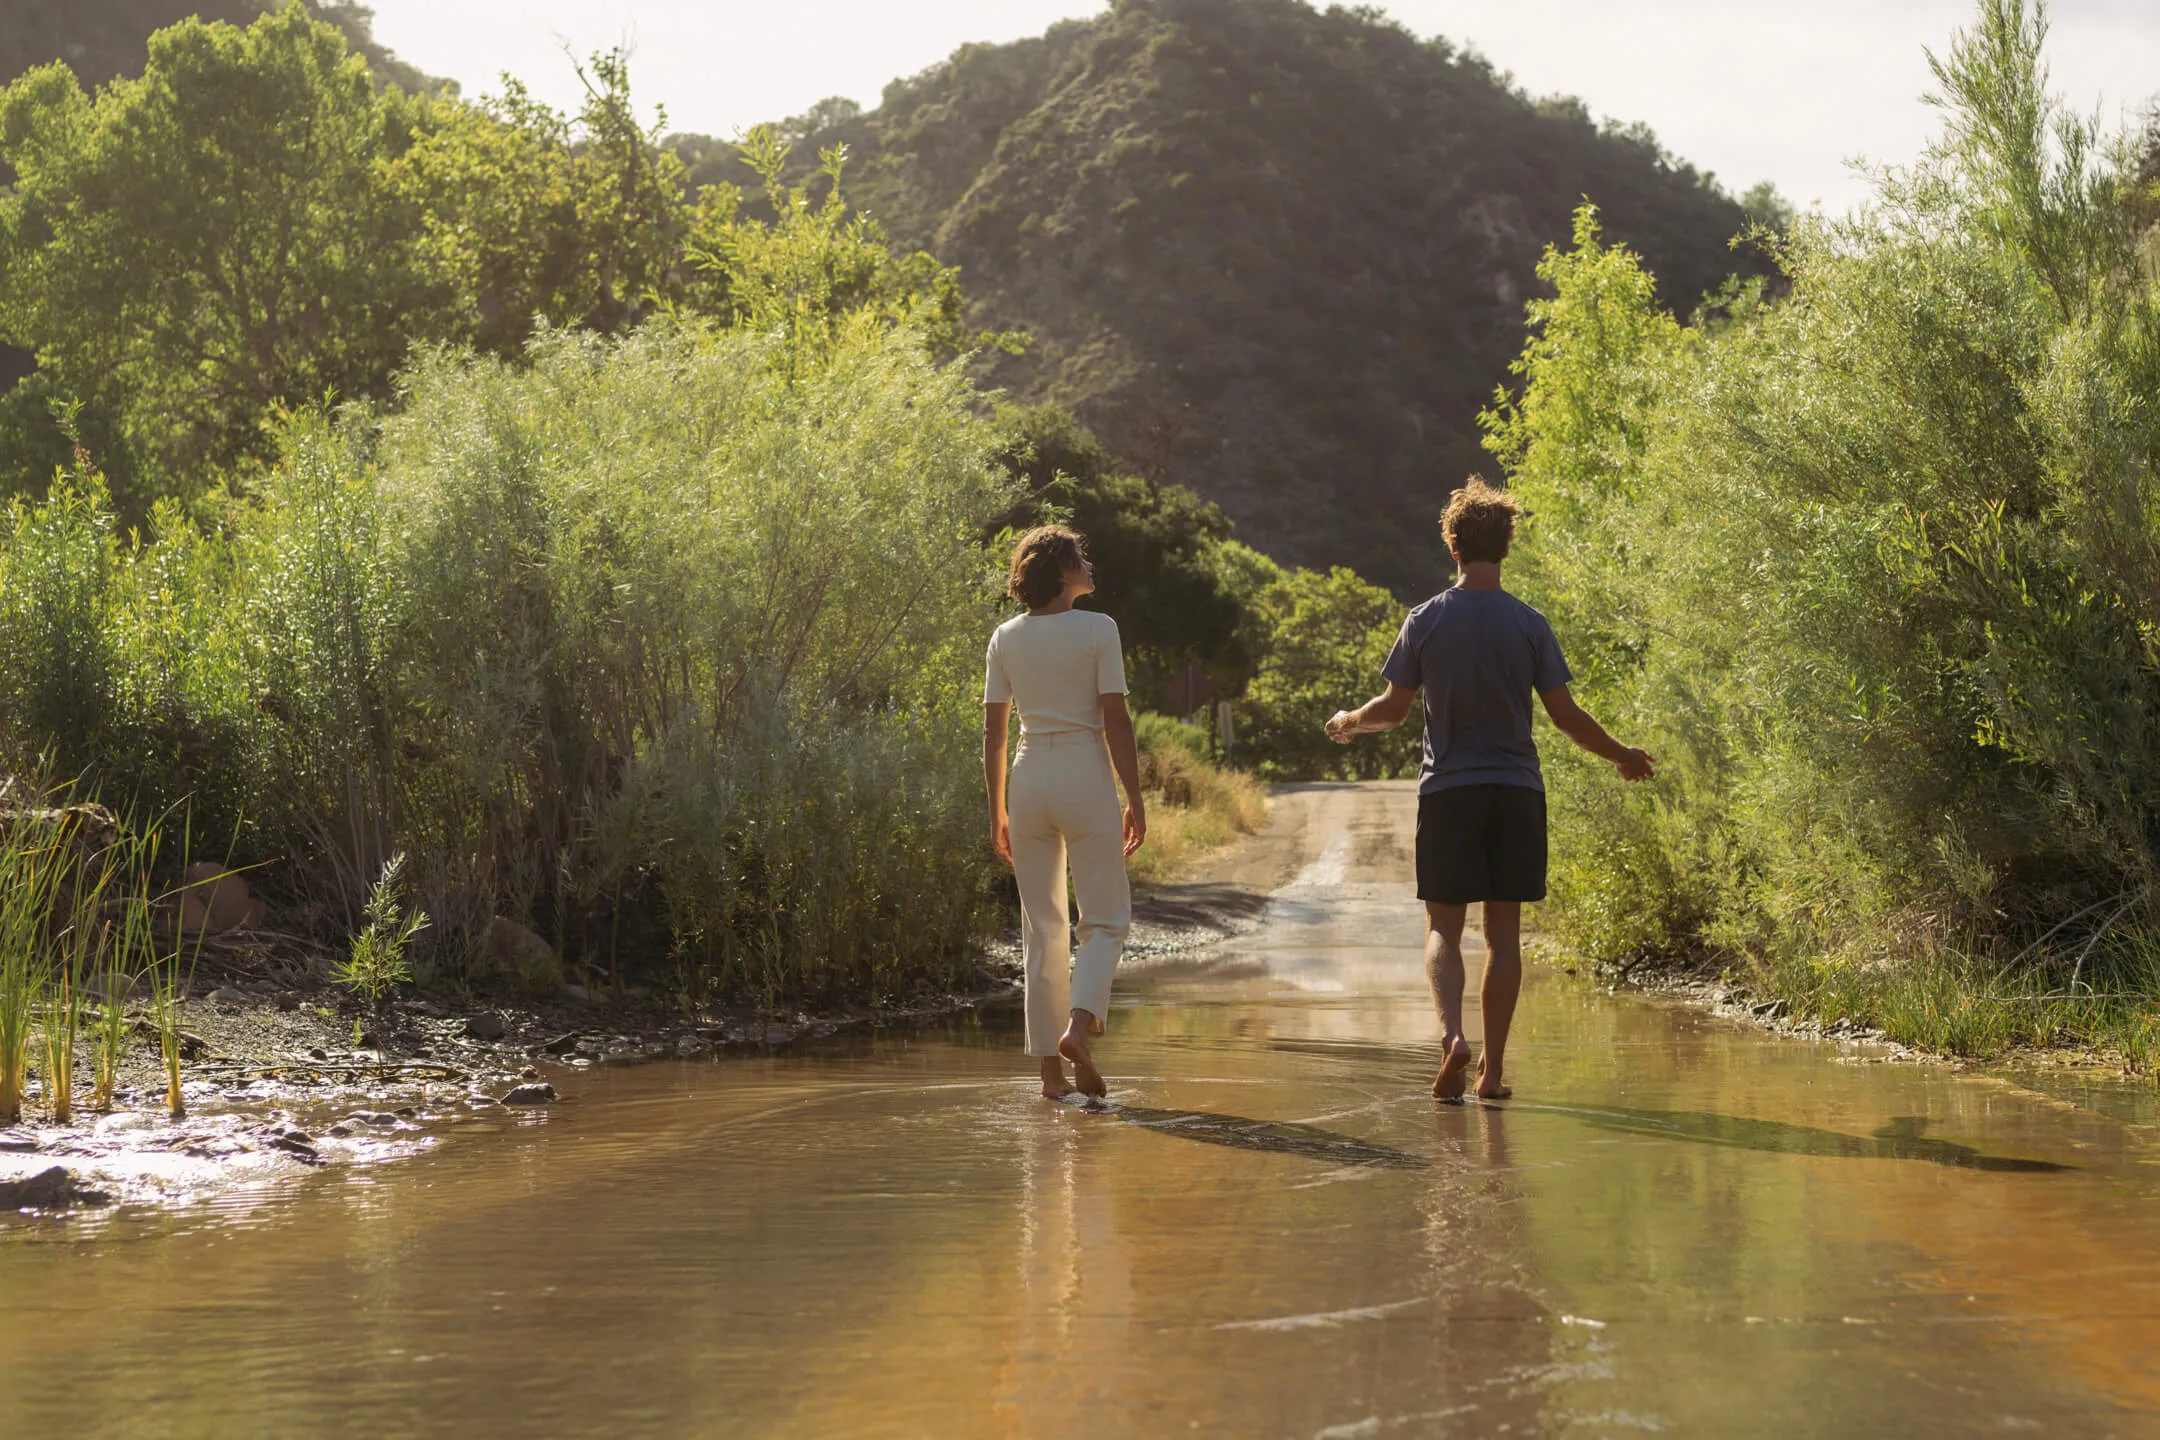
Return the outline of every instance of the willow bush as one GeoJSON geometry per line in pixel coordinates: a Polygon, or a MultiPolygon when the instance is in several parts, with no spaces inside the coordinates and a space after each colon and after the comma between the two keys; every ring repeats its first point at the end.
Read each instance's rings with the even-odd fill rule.
{"type": "Polygon", "coordinates": [[[980,642],[993,621],[980,529],[1011,500],[964,376],[930,361],[918,337],[867,318],[841,326],[807,367],[781,337],[659,321],[623,339],[544,333],[519,364],[448,351],[422,356],[406,375],[396,416],[291,417],[276,472],[207,528],[161,510],[154,534],[120,537],[92,474],[13,511],[0,554],[0,640],[36,665],[10,667],[0,694],[0,741],[135,806],[190,802],[226,828],[242,861],[288,859],[283,882],[332,929],[356,925],[370,884],[393,853],[408,853],[417,903],[435,917],[435,962],[475,963],[490,915],[523,919],[588,969],[676,967],[695,985],[797,1000],[899,990],[960,964],[991,914],[973,741],[980,642]]]}
{"type": "MultiPolygon", "coordinates": [[[[2091,996],[2150,993],[2160,791],[2160,523],[2152,519],[2160,429],[2160,317],[2149,241],[2154,198],[2127,140],[2110,143],[2046,96],[2043,15],[2014,0],[1984,0],[1976,24],[1935,61],[1946,131],[1921,166],[1883,179],[1875,203],[1845,220],[1805,222],[1776,245],[1789,293],[1736,292],[1688,327],[1664,316],[1634,255],[1603,245],[1586,211],[1571,250],[1548,254],[1519,396],[1487,417],[1493,446],[1534,514],[1522,548],[1522,585],[1558,624],[1593,710],[1661,756],[1657,786],[1612,788],[1563,746],[1552,758],[1558,861],[1556,921],[1572,943],[1608,961],[1694,954],[1744,960],[1804,1003],[1905,1014],[1913,1038],[1977,1045],[1920,994],[1947,973],[1976,976],[2027,1007],[2078,994],[2081,1033],[2123,1039],[2124,1027],[2092,1019],[2091,996]]],[[[1994,1028],[1994,1038],[2043,1038],[2044,1024],[1994,1028]]]]}

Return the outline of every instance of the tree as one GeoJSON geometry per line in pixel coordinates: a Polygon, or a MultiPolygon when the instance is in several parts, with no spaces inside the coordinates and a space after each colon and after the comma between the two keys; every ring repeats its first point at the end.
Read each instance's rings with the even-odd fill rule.
{"type": "Polygon", "coordinates": [[[1259,598],[1257,609],[1269,643],[1245,696],[1240,751],[1260,762],[1263,773],[1308,778],[1384,778],[1414,772],[1421,749],[1421,726],[1417,713],[1396,730],[1343,747],[1326,738],[1322,726],[1335,711],[1361,703],[1383,688],[1382,666],[1398,633],[1404,612],[1388,591],[1368,583],[1346,567],[1325,571],[1289,570],[1259,598]]]}
{"type": "Polygon", "coordinates": [[[390,189],[417,214],[427,261],[455,299],[454,337],[502,354],[515,354],[531,334],[535,319],[610,334],[629,328],[659,305],[681,298],[679,255],[691,214],[683,197],[683,162],[656,142],[665,112],[648,128],[641,123],[631,95],[626,54],[619,50],[596,55],[577,69],[588,97],[575,120],[533,99],[521,83],[507,78],[503,95],[472,106],[444,100],[426,108],[415,143],[388,170],[390,189]]]}
{"type": "Polygon", "coordinates": [[[1230,542],[1231,525],[1219,508],[1186,488],[1119,473],[1096,437],[1063,409],[1047,406],[1009,410],[1001,418],[1007,432],[997,458],[1029,491],[1001,523],[1014,529],[1063,518],[1086,536],[1100,587],[1085,604],[1111,615],[1119,624],[1136,695],[1145,703],[1159,703],[1165,684],[1188,664],[1201,666],[1221,692],[1235,692],[1250,674],[1252,659],[1239,595],[1216,553],[1230,542]]]}
{"type": "MultiPolygon", "coordinates": [[[[154,34],[145,73],[87,96],[65,65],[45,65],[0,92],[0,160],[17,171],[16,187],[0,197],[0,337],[36,353],[44,386],[23,386],[7,402],[20,410],[53,395],[82,399],[110,420],[103,433],[115,452],[97,456],[126,512],[139,516],[158,495],[191,492],[205,476],[263,458],[272,447],[263,423],[286,397],[383,395],[416,324],[445,301],[414,245],[411,215],[377,180],[378,167],[408,143],[416,102],[393,90],[379,93],[340,32],[291,5],[243,29],[191,21],[154,34]]],[[[11,477],[18,485],[42,483],[49,475],[11,477]]]]}

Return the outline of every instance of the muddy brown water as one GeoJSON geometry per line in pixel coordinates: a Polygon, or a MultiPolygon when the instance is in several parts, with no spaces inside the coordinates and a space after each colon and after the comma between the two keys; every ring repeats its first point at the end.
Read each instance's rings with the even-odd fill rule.
{"type": "Polygon", "coordinates": [[[1390,787],[1312,787],[1279,802],[1280,886],[1263,930],[1211,952],[1132,968],[1103,1051],[1117,1106],[1089,1114],[1034,1099],[1011,1015],[781,1056],[565,1074],[559,1107],[465,1123],[417,1157],[286,1178],[190,1208],[13,1225],[0,1234],[0,1434],[11,1436],[1250,1435],[2160,1435],[2160,1122],[2147,1092],[2063,1087],[1867,1058],[1863,1048],[1778,1038],[1681,1006],[1533,976],[1511,1059],[1519,1098],[1494,1108],[1436,1106],[1427,1096],[1434,1028],[1416,965],[1417,917],[1401,879],[1407,805],[1390,787]]]}

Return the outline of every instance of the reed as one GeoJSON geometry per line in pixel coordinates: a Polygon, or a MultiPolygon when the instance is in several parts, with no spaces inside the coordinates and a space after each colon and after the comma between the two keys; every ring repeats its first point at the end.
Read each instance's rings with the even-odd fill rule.
{"type": "Polygon", "coordinates": [[[26,1099],[33,1025],[41,1016],[51,973],[49,925],[57,897],[69,874],[71,854],[65,822],[47,823],[35,812],[23,811],[0,818],[0,1123],[19,1122],[26,1099]]]}

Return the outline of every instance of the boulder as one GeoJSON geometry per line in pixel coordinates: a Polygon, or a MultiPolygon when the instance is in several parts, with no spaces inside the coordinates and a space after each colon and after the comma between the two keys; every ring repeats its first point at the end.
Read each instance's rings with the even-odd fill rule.
{"type": "Polygon", "coordinates": [[[58,1210],[79,1206],[103,1205],[109,1203],[109,1197],[101,1192],[86,1188],[64,1167],[54,1166],[29,1177],[9,1182],[0,1182],[0,1210],[58,1210]]]}
{"type": "Polygon", "coordinates": [[[187,868],[184,877],[187,888],[182,895],[180,916],[183,930],[190,934],[201,932],[215,934],[257,926],[264,919],[265,909],[262,901],[252,896],[242,877],[213,862],[196,862],[187,868]]]}
{"type": "Polygon", "coordinates": [[[560,959],[544,939],[524,925],[501,916],[494,916],[488,923],[482,942],[480,971],[483,976],[500,975],[515,979],[531,992],[543,993],[553,990],[562,983],[562,969],[560,959]]]}

